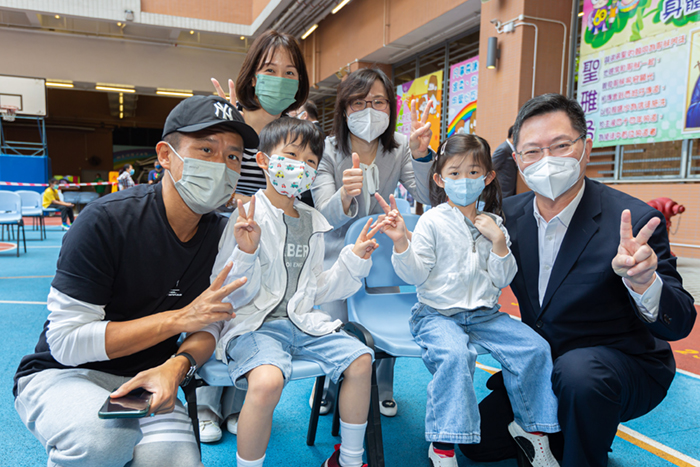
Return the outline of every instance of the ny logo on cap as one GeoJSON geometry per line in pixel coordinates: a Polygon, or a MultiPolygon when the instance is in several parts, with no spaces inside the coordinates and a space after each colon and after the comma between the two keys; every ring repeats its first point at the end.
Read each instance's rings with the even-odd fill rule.
{"type": "Polygon", "coordinates": [[[230,105],[225,104],[218,102],[214,103],[216,117],[227,120],[233,121],[232,108],[230,105]]]}

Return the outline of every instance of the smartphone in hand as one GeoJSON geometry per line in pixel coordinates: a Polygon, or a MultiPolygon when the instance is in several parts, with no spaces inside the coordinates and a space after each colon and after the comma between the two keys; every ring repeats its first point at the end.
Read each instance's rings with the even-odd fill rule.
{"type": "Polygon", "coordinates": [[[148,413],[150,408],[152,393],[141,388],[132,391],[125,396],[118,398],[114,398],[108,397],[104,404],[98,413],[98,417],[103,419],[124,418],[136,418],[145,417],[148,413]]]}

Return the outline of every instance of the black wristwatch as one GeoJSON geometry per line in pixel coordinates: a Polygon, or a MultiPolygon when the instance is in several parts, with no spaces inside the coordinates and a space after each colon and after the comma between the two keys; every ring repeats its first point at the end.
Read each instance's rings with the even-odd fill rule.
{"type": "Polygon", "coordinates": [[[180,352],[170,357],[173,358],[180,356],[183,356],[187,358],[190,363],[190,367],[188,371],[185,376],[184,380],[180,384],[180,386],[186,386],[194,376],[197,370],[197,364],[195,359],[189,353],[185,352],[180,352]]]}

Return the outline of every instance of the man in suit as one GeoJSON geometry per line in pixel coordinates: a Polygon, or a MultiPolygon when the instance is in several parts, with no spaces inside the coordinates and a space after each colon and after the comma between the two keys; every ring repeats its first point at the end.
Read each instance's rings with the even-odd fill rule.
{"type": "Polygon", "coordinates": [[[516,194],[517,174],[517,167],[512,155],[515,150],[512,139],[513,129],[512,125],[508,131],[508,138],[492,152],[492,159],[497,176],[499,182],[502,190],[502,195],[503,199],[512,196],[516,194]]]}
{"type": "MultiPolygon", "coordinates": [[[[676,260],[670,253],[665,223],[661,214],[641,201],[584,177],[592,147],[582,109],[576,101],[557,94],[548,94],[531,99],[521,108],[514,126],[514,158],[524,179],[532,191],[505,200],[503,210],[519,270],[511,286],[518,299],[523,321],[550,342],[554,363],[552,384],[559,401],[560,436],[551,437],[552,451],[563,460],[563,466],[605,466],[618,424],[645,415],[663,400],[675,374],[675,361],[668,341],[687,337],[697,316],[692,297],[683,289],[681,279],[676,270],[676,260]]],[[[496,374],[487,385],[493,392],[480,403],[482,426],[482,444],[461,446],[464,454],[475,460],[495,460],[515,456],[517,449],[506,428],[513,417],[501,377],[496,374]]]]}

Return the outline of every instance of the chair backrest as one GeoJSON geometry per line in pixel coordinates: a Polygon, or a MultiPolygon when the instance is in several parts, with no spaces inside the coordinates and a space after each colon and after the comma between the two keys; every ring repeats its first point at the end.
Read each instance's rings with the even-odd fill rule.
{"type": "MultiPolygon", "coordinates": [[[[393,242],[389,237],[379,232],[374,238],[380,246],[372,255],[372,259],[373,265],[370,273],[365,280],[366,285],[371,288],[384,287],[404,286],[408,285],[396,275],[391,261],[391,257],[393,249],[393,242]]],[[[345,240],[345,244],[354,244],[362,229],[369,218],[376,220],[379,215],[373,215],[355,221],[350,227],[346,233],[345,240]]],[[[414,228],[420,216],[411,214],[405,214],[403,217],[407,227],[411,232],[414,228]]]]}
{"type": "Polygon", "coordinates": [[[20,197],[17,193],[8,191],[0,191],[0,222],[13,222],[18,221],[22,218],[21,210],[22,202],[20,197]]]}
{"type": "MultiPolygon", "coordinates": [[[[359,291],[347,300],[349,321],[358,323],[365,327],[373,337],[376,348],[396,357],[421,357],[421,349],[415,342],[410,331],[409,323],[412,308],[418,302],[415,287],[407,284],[396,275],[391,260],[393,249],[393,242],[384,234],[378,233],[375,238],[380,247],[372,253],[372,268],[359,291]],[[379,287],[390,289],[372,290],[379,287]]],[[[366,217],[354,222],[346,232],[345,245],[353,244],[367,221],[366,217]]],[[[407,214],[402,216],[409,231],[413,231],[418,220],[419,215],[407,214]]],[[[479,354],[488,353],[483,347],[471,344],[479,354]]],[[[376,220],[378,215],[369,216],[376,220]]]]}
{"type": "MultiPolygon", "coordinates": [[[[395,356],[419,357],[422,353],[410,334],[409,323],[412,308],[417,301],[415,290],[396,275],[391,260],[393,249],[393,242],[384,234],[378,233],[375,238],[379,246],[372,255],[372,268],[369,275],[364,279],[362,288],[347,300],[349,321],[360,323],[372,334],[377,348],[395,356]],[[379,287],[388,287],[391,289],[375,290],[379,287]]],[[[353,244],[368,219],[364,218],[354,222],[346,232],[345,244],[353,244]]],[[[411,214],[403,216],[409,230],[413,230],[419,216],[411,214]]],[[[378,215],[369,216],[376,220],[378,215]]]]}
{"type": "Polygon", "coordinates": [[[70,203],[77,204],[79,203],[80,193],[76,191],[66,191],[61,193],[63,193],[63,201],[70,203]]]}
{"type": "Polygon", "coordinates": [[[22,208],[33,208],[42,209],[42,195],[35,191],[23,190],[19,190],[15,192],[20,196],[21,200],[21,204],[22,208]]]}
{"type": "Polygon", "coordinates": [[[409,201],[405,199],[401,198],[396,198],[395,200],[397,207],[398,211],[402,214],[410,214],[411,212],[411,207],[409,201]]]}
{"type": "Polygon", "coordinates": [[[79,192],[78,203],[79,204],[87,204],[99,198],[99,194],[95,192],[86,191],[84,192],[79,192]]]}

